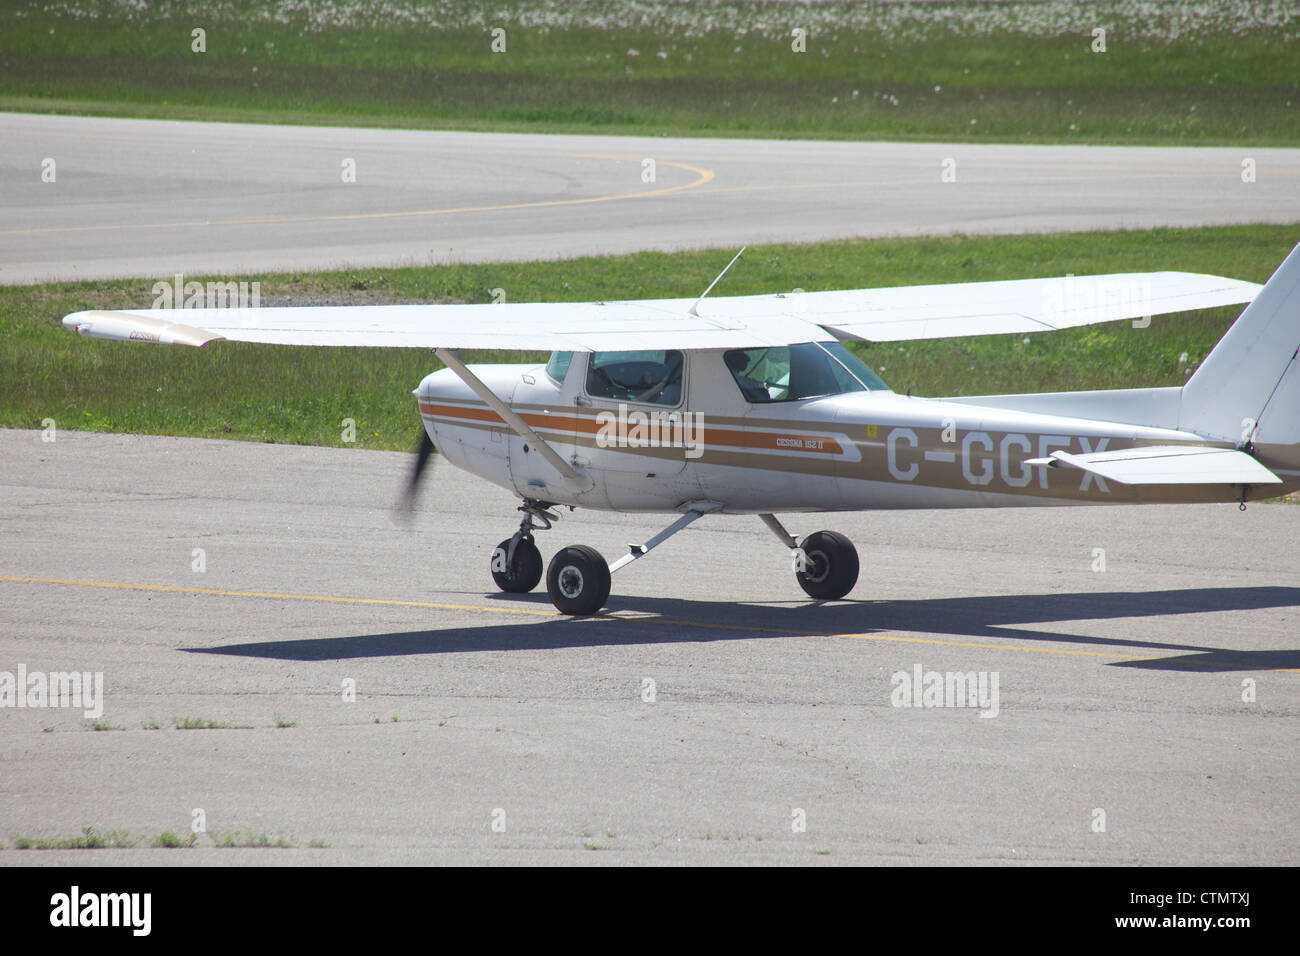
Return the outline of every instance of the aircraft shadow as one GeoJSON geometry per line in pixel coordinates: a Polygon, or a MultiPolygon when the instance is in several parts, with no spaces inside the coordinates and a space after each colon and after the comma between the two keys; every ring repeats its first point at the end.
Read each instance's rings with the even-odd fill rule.
{"type": "MultiPolygon", "coordinates": [[[[634,612],[645,617],[604,616],[582,619],[555,617],[534,622],[185,648],[186,652],[285,660],[314,661],[485,651],[553,650],[562,648],[743,640],[821,635],[907,632],[965,639],[994,639],[1113,648],[1117,654],[1176,651],[1187,653],[1150,660],[1115,662],[1109,666],[1176,671],[1240,671],[1300,668],[1300,649],[1245,651],[1221,647],[1090,636],[1014,625],[1086,620],[1112,620],[1198,613],[1300,607],[1300,587],[1246,587],[1150,591],[988,596],[890,601],[854,601],[788,606],[612,595],[607,608],[612,612],[634,612]]],[[[527,595],[493,595],[487,600],[550,607],[544,592],[527,595]]]]}

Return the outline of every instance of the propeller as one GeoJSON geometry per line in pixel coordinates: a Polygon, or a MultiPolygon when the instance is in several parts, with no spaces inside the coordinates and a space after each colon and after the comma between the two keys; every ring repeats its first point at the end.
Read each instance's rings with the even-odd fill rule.
{"type": "Polygon", "coordinates": [[[413,510],[421,477],[434,450],[434,445],[426,430],[422,425],[420,435],[420,440],[416,450],[416,461],[398,502],[394,509],[396,516],[402,519],[409,519],[410,514],[413,510]]]}

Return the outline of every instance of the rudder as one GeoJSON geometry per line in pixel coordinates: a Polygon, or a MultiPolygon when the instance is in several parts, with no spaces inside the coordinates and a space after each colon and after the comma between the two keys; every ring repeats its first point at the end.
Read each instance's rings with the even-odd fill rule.
{"type": "Polygon", "coordinates": [[[1300,352],[1300,247],[1298,243],[1181,390],[1179,427],[1211,439],[1230,441],[1239,446],[1247,443],[1292,444],[1300,442],[1300,372],[1296,371],[1300,352]]]}

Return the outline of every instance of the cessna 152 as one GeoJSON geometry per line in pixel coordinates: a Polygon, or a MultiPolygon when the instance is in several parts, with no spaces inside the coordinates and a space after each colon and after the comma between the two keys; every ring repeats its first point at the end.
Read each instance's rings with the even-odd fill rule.
{"type": "Polygon", "coordinates": [[[774,514],[879,509],[1162,502],[1246,501],[1260,487],[1276,496],[1300,487],[1300,252],[1298,245],[1264,286],[1212,276],[1169,272],[716,298],[684,299],[581,303],[213,309],[184,313],[143,310],[78,312],[62,323],[86,336],[200,346],[214,339],[307,346],[431,347],[447,367],[427,376],[415,391],[424,427],[412,488],[435,444],[447,460],[522,497],[520,528],[491,552],[491,574],[505,592],[530,592],[543,576],[543,561],[532,533],[552,527],[559,506],[677,514],[673,523],[611,564],[589,546],[566,546],[551,559],[546,575],[550,600],[565,614],[592,615],[608,600],[611,576],[705,514],[756,514],[792,552],[798,584],[814,599],[840,599],[855,585],[860,564],[852,543],[834,531],[816,531],[797,542],[774,514]],[[842,343],[846,340],[881,342],[988,334],[1034,333],[1076,326],[1250,302],[1246,309],[1183,387],[926,399],[896,394],[842,343]],[[502,348],[551,351],[545,365],[463,365],[457,350],[502,348]]]}

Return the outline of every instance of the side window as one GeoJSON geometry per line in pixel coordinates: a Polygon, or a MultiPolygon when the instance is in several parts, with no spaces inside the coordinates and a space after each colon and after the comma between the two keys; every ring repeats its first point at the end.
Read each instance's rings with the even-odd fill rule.
{"type": "Polygon", "coordinates": [[[546,369],[548,376],[558,383],[563,385],[574,353],[567,351],[557,351],[551,353],[546,369]]]}
{"type": "Polygon", "coordinates": [[[729,351],[724,354],[724,361],[746,400],[751,403],[763,403],[788,400],[789,396],[790,370],[790,356],[788,346],[729,351]]]}
{"type": "MultiPolygon", "coordinates": [[[[754,404],[793,401],[867,390],[866,386],[819,344],[804,343],[791,346],[727,351],[723,358],[746,401],[754,404]]],[[[849,361],[856,361],[850,354],[849,361]]]]}
{"type": "Polygon", "coordinates": [[[644,351],[598,352],[592,354],[589,360],[586,381],[587,392],[591,397],[674,406],[681,402],[682,392],[683,354],[676,350],[652,350],[644,351]]]}

